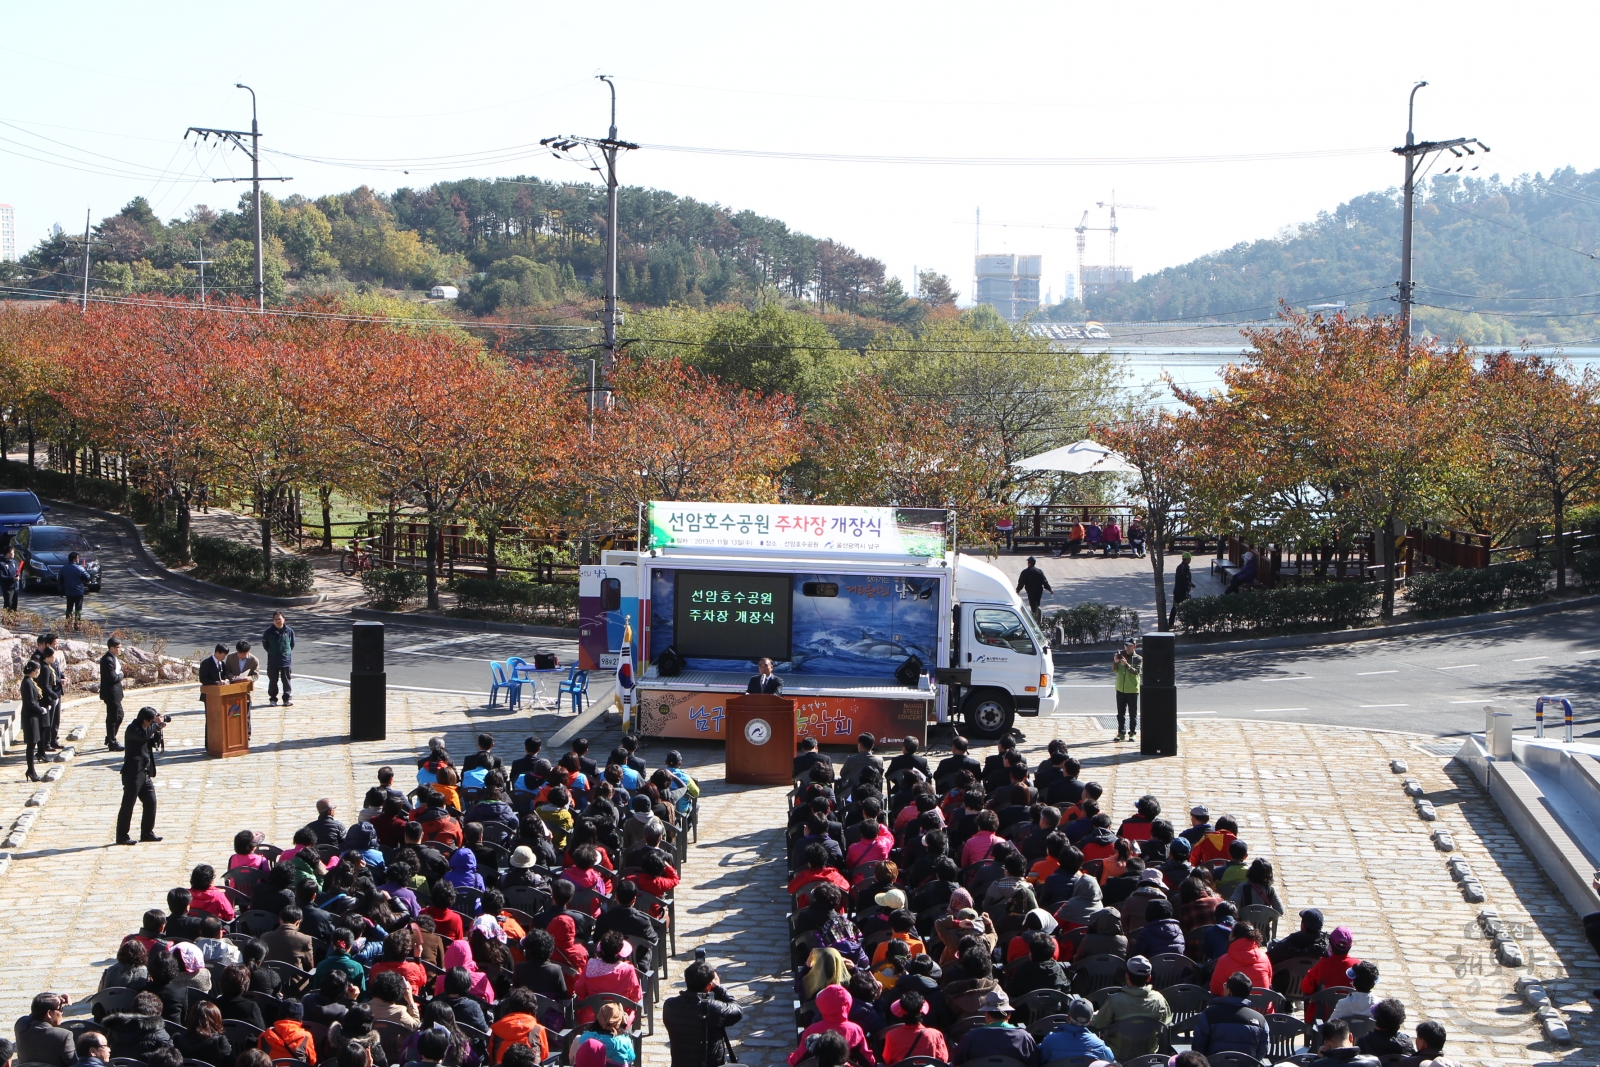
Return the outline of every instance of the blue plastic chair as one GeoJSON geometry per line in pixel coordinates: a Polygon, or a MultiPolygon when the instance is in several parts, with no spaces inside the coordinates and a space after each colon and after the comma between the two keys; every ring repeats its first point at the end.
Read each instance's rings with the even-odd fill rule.
{"type": "Polygon", "coordinates": [[[520,706],[521,689],[527,680],[510,678],[505,664],[498,661],[490,661],[491,679],[491,698],[489,707],[496,707],[499,692],[503,690],[507,693],[508,709],[514,709],[520,706]]]}
{"type": "Polygon", "coordinates": [[[580,714],[588,691],[588,671],[579,671],[575,663],[569,669],[568,679],[559,683],[557,699],[558,707],[563,696],[567,694],[571,695],[573,711],[574,715],[580,714]]]}

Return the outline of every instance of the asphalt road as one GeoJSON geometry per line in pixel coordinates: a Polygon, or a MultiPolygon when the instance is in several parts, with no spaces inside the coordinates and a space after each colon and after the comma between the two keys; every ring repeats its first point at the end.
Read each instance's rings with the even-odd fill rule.
{"type": "MultiPolygon", "coordinates": [[[[1541,695],[1565,695],[1575,704],[1577,736],[1600,737],[1600,707],[1593,698],[1600,689],[1600,611],[1589,609],[1515,620],[1489,629],[1467,623],[1455,631],[1307,649],[1271,650],[1179,657],[1179,715],[1340,724],[1450,736],[1483,730],[1485,704],[1498,704],[1516,713],[1518,728],[1532,727],[1534,700],[1541,695]]],[[[142,566],[118,527],[63,506],[51,518],[78,526],[99,550],[104,579],[103,591],[87,599],[85,613],[110,625],[165,636],[170,654],[185,655],[242,638],[257,642],[270,621],[270,610],[195,595],[172,587],[142,566]]],[[[487,694],[489,660],[553,650],[565,665],[577,658],[575,641],[390,624],[386,638],[389,684],[487,694]]],[[[298,639],[294,665],[299,676],[348,677],[351,618],[330,611],[299,608],[288,613],[298,639]]],[[[1064,699],[1058,714],[1115,716],[1109,650],[1058,656],[1058,680],[1064,699]]],[[[58,612],[60,599],[36,593],[40,607],[58,612]]],[[[1550,725],[1559,731],[1559,710],[1551,709],[1550,725]]]]}
{"type": "MultiPolygon", "coordinates": [[[[1460,630],[1305,649],[1271,650],[1179,657],[1176,666],[1179,714],[1342,725],[1412,731],[1446,736],[1483,731],[1485,704],[1496,704],[1515,713],[1518,729],[1533,727],[1535,700],[1540,696],[1568,696],[1575,709],[1575,736],[1600,736],[1600,707],[1593,698],[1600,687],[1600,612],[1587,609],[1514,620],[1490,628],[1465,623],[1460,630]]],[[[1060,657],[1058,676],[1064,699],[1058,714],[1115,714],[1110,651],[1060,657]]],[[[1560,709],[1547,707],[1547,729],[1561,729],[1560,709]]]]}
{"type": "MultiPolygon", "coordinates": [[[[261,634],[270,624],[271,609],[204,597],[178,589],[140,563],[118,526],[63,505],[50,515],[55,523],[79,527],[97,551],[102,567],[103,591],[87,596],[84,614],[109,626],[165,637],[169,655],[208,654],[214,644],[247,639],[259,648],[261,634]]],[[[572,640],[389,624],[385,636],[388,685],[488,694],[490,661],[518,655],[531,660],[534,651],[554,651],[564,666],[576,660],[576,642],[572,640]]],[[[290,609],[285,613],[296,632],[295,675],[347,679],[350,671],[350,629],[353,620],[347,615],[313,609],[290,609]]],[[[22,595],[20,606],[59,615],[62,599],[42,592],[22,595]]],[[[547,695],[553,692],[557,675],[548,675],[542,684],[547,695]]]]}

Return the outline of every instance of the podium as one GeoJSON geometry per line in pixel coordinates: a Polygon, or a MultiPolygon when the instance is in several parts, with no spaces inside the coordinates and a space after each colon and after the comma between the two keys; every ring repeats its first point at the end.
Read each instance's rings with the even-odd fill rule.
{"type": "Polygon", "coordinates": [[[763,694],[744,694],[726,699],[724,732],[726,753],[725,781],[736,784],[787,785],[792,783],[793,760],[797,752],[794,703],[793,699],[763,694]]]}
{"type": "Polygon", "coordinates": [[[249,754],[249,727],[251,682],[246,680],[219,685],[206,685],[201,687],[206,717],[205,746],[208,756],[220,758],[249,754]]]}

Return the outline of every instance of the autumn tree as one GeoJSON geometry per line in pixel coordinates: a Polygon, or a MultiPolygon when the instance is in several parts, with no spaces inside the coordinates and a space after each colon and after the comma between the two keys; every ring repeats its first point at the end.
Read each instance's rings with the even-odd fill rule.
{"type": "Polygon", "coordinates": [[[1467,432],[1472,364],[1464,345],[1446,349],[1434,343],[1412,343],[1409,356],[1401,356],[1402,327],[1393,319],[1312,319],[1286,312],[1281,328],[1244,331],[1255,351],[1245,362],[1223,368],[1224,390],[1208,394],[1175,390],[1197,413],[1196,433],[1205,443],[1197,483],[1215,494],[1208,507],[1229,514],[1282,542],[1336,535],[1342,531],[1370,531],[1377,538],[1384,569],[1382,615],[1392,617],[1394,608],[1396,539],[1407,519],[1419,519],[1440,507],[1445,476],[1470,442],[1467,432]]]}
{"type": "Polygon", "coordinates": [[[596,414],[593,436],[582,441],[581,476],[592,493],[591,513],[620,529],[635,525],[637,503],[653,499],[758,502],[777,500],[781,473],[798,457],[801,441],[794,401],[784,394],[762,396],[722,383],[673,359],[628,359],[618,366],[612,379],[616,400],[614,409],[596,414]]]}
{"type": "Polygon", "coordinates": [[[1600,479],[1600,378],[1591,367],[1576,375],[1565,361],[1503,352],[1485,359],[1480,375],[1482,388],[1478,395],[1485,425],[1490,429],[1494,451],[1505,460],[1514,479],[1527,497],[1541,500],[1555,533],[1555,573],[1558,592],[1566,588],[1566,516],[1569,505],[1593,492],[1600,479]]]}
{"type": "Polygon", "coordinates": [[[1164,552],[1170,537],[1177,532],[1176,523],[1183,518],[1185,504],[1191,494],[1191,471],[1194,457],[1190,452],[1196,426],[1189,415],[1175,415],[1155,406],[1138,409],[1122,420],[1095,429],[1095,438],[1120,453],[1135,470],[1133,490],[1142,503],[1142,511],[1155,591],[1157,626],[1163,626],[1168,617],[1164,579],[1164,552]]]}

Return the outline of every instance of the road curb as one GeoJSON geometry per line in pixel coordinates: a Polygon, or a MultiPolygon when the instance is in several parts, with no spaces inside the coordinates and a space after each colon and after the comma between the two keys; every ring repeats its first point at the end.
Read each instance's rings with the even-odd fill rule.
{"type": "MultiPolygon", "coordinates": [[[[1600,594],[1568,600],[1480,614],[1414,621],[1378,627],[1331,632],[1284,635],[1251,639],[1247,638],[1207,642],[1179,637],[1175,645],[1175,655],[1182,657],[1218,653],[1311,647],[1388,639],[1411,634],[1450,630],[1454,628],[1492,626],[1510,620],[1566,611],[1600,607],[1600,594]]],[[[1106,644],[1083,650],[1053,650],[1053,656],[1058,662],[1066,656],[1101,656],[1115,646],[1106,644]]]]}
{"type": "Polygon", "coordinates": [[[167,568],[150,551],[137,524],[127,516],[77,503],[40,497],[53,506],[79,510],[115,524],[132,537],[135,552],[143,564],[156,571],[175,586],[204,595],[231,599],[254,605],[276,607],[307,607],[322,603],[326,598],[326,594],[285,598],[252,593],[199,579],[167,568]]]}
{"type": "Polygon", "coordinates": [[[540,636],[575,640],[580,636],[577,629],[527,624],[505,623],[488,620],[462,619],[428,613],[414,613],[392,612],[369,608],[351,608],[348,615],[358,619],[405,625],[406,624],[436,628],[470,630],[540,636]]]}

